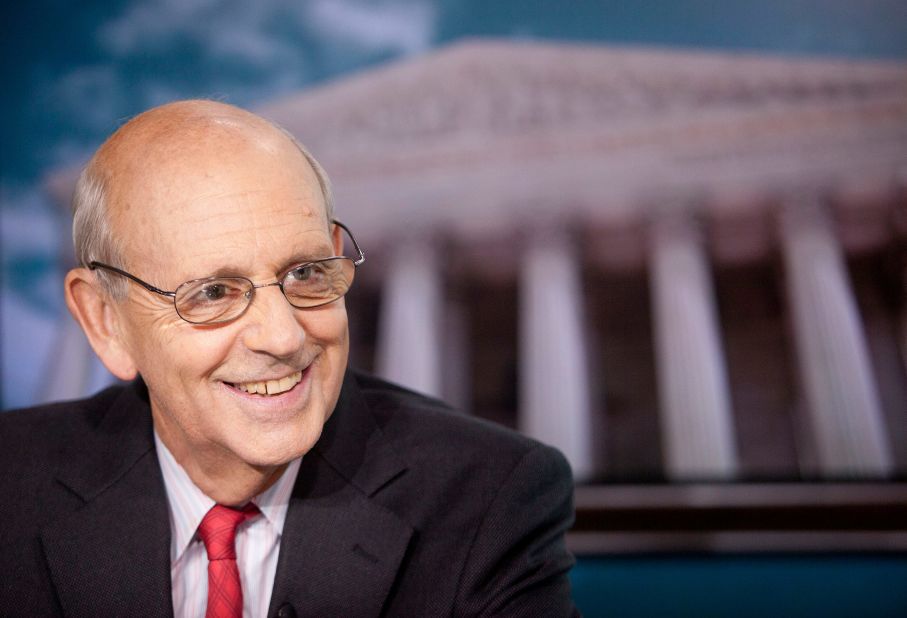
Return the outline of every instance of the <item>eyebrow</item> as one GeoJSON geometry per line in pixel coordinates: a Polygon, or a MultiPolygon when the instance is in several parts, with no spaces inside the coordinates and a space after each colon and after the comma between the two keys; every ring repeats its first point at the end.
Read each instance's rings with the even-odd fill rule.
{"type": "MultiPolygon", "coordinates": [[[[284,274],[295,266],[314,261],[334,257],[333,249],[329,244],[325,244],[312,250],[294,254],[291,258],[284,262],[284,265],[275,272],[276,276],[284,274]]],[[[239,277],[248,278],[248,274],[243,274],[244,269],[231,265],[224,265],[209,274],[199,277],[194,277],[188,280],[194,280],[211,278],[234,277],[239,277]]]]}

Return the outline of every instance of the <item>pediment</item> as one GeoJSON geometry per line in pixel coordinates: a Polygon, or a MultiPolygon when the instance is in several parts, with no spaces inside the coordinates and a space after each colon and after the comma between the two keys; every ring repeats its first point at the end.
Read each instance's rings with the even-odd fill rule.
{"type": "Polygon", "coordinates": [[[595,217],[620,216],[643,201],[688,192],[750,191],[763,194],[794,184],[847,182],[848,175],[892,175],[907,166],[907,64],[775,57],[665,49],[641,49],[567,44],[478,40],[459,43],[418,58],[375,69],[272,102],[257,110],[288,128],[322,161],[336,183],[339,211],[378,227],[388,219],[457,224],[471,217],[502,222],[515,213],[530,214],[558,205],[595,217]]]}
{"type": "Polygon", "coordinates": [[[259,109],[300,133],[314,149],[351,151],[389,144],[399,145],[470,136],[492,137],[609,126],[620,127],[638,121],[667,117],[684,118],[728,110],[755,109],[777,106],[824,105],[906,95],[907,65],[846,61],[806,60],[659,49],[640,49],[544,43],[475,41],[457,44],[415,59],[373,70],[270,103],[259,109]]]}

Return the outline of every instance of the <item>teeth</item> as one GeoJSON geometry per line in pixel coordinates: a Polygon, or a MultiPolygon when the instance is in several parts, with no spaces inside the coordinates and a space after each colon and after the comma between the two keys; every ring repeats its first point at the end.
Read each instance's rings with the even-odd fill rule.
{"type": "Polygon", "coordinates": [[[279,394],[288,391],[301,381],[302,372],[300,371],[286,377],[276,380],[259,381],[255,382],[238,383],[234,385],[237,389],[253,394],[268,395],[279,394]]]}

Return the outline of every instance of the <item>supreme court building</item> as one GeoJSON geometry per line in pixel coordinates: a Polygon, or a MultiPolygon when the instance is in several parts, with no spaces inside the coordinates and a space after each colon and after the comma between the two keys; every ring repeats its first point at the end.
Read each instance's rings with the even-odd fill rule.
{"type": "MultiPolygon", "coordinates": [[[[368,257],[348,298],[354,365],[447,400],[466,412],[507,424],[563,450],[578,479],[578,530],[635,525],[627,513],[646,514],[647,508],[770,509],[826,507],[839,517],[839,533],[836,546],[907,547],[904,524],[891,524],[907,510],[907,152],[907,64],[521,42],[467,41],[403,63],[388,65],[267,103],[256,110],[290,130],[320,159],[334,181],[337,216],[352,228],[368,257]],[[876,519],[847,520],[848,507],[856,504],[876,511],[876,519]]],[[[731,529],[725,536],[699,534],[665,547],[759,545],[824,547],[826,536],[793,542],[776,529],[749,537],[731,529]]],[[[71,325],[58,361],[62,367],[87,353],[71,325]]],[[[61,370],[52,387],[77,395],[85,380],[61,370]]],[[[67,204],[74,175],[68,172],[48,183],[67,204]]],[[[621,550],[626,539],[598,538],[589,547],[621,550]]]]}

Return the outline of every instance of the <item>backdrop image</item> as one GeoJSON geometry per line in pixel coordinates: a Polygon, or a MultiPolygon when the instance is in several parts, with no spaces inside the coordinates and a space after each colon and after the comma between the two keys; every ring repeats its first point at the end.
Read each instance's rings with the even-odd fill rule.
{"type": "MultiPolygon", "coordinates": [[[[79,3],[40,2],[4,7],[0,198],[0,405],[4,410],[88,395],[113,382],[64,306],[61,282],[73,258],[69,203],[78,173],[94,149],[126,120],[150,107],[181,98],[207,98],[247,107],[286,128],[313,152],[333,179],[337,217],[351,228],[368,257],[348,297],[352,365],[450,402],[460,410],[521,431],[564,452],[576,478],[577,521],[567,542],[580,559],[574,582],[585,612],[634,615],[631,595],[617,595],[614,577],[656,582],[682,615],[710,615],[692,574],[730,573],[722,584],[755,599],[759,585],[785,572],[820,603],[819,578],[849,583],[831,605],[796,604],[783,594],[772,601],[796,616],[850,609],[862,593],[882,600],[866,615],[881,615],[907,604],[894,585],[907,556],[907,244],[907,7],[898,1],[606,2],[404,0],[120,1],[79,3]]],[[[715,597],[713,609],[734,605],[732,593],[715,597]]]]}

